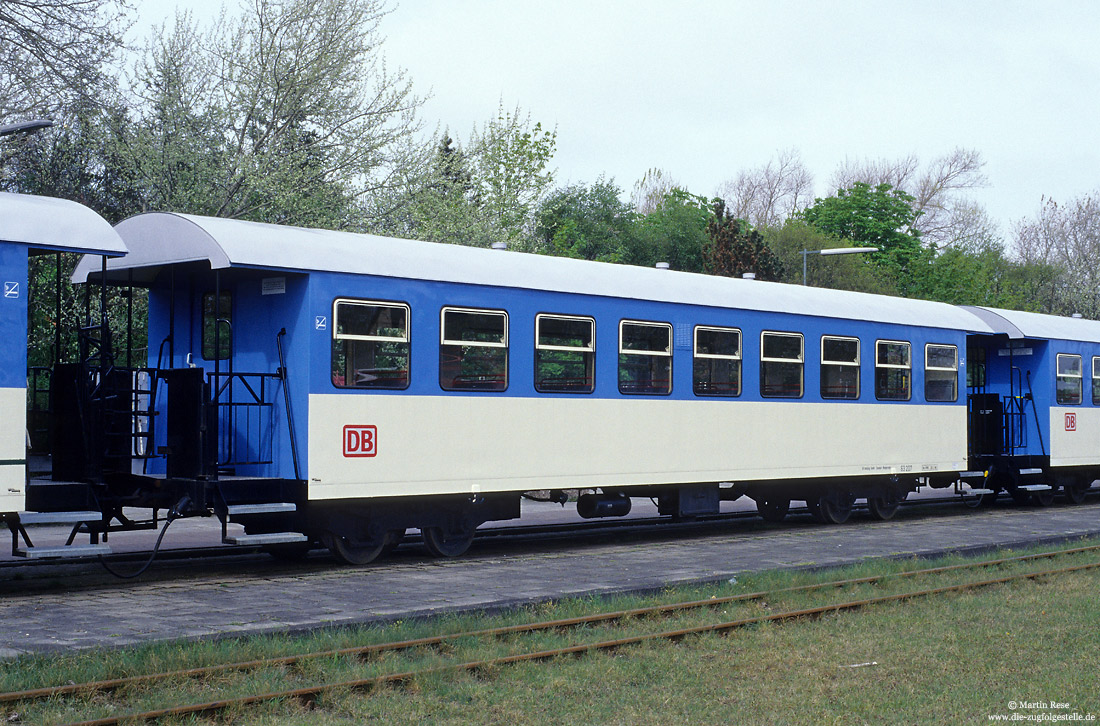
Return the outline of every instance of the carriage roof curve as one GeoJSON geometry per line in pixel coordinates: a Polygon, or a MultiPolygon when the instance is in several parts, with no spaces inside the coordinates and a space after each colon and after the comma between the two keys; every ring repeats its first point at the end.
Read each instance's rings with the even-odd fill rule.
{"type": "Polygon", "coordinates": [[[109,223],[90,208],[72,201],[41,196],[0,192],[0,241],[22,244],[35,248],[62,251],[94,252],[98,255],[118,256],[126,254],[127,250],[119,235],[109,223]]]}
{"type": "Polygon", "coordinates": [[[1013,339],[1034,338],[1100,343],[1100,321],[986,307],[965,307],[983,320],[997,333],[1004,334],[1013,339]]]}
{"type": "MultiPolygon", "coordinates": [[[[163,265],[206,260],[212,269],[239,267],[276,270],[337,272],[494,286],[818,316],[988,333],[993,332],[986,323],[965,309],[942,303],[803,286],[715,276],[377,236],[172,213],[148,213],[127,219],[115,227],[131,251],[125,259],[108,261],[108,277],[122,281],[121,271],[132,271],[135,282],[150,282],[163,265]]],[[[100,262],[86,257],[73,274],[74,283],[100,277],[100,262]]]]}

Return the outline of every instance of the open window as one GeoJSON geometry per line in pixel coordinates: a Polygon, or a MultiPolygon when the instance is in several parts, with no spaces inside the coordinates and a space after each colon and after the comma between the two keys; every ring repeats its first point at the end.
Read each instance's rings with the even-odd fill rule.
{"type": "Polygon", "coordinates": [[[783,397],[798,398],[803,395],[804,341],[802,333],[766,332],[761,333],[761,395],[767,397],[783,397]]]}
{"type": "Polygon", "coordinates": [[[441,312],[441,334],[439,374],[440,387],[446,390],[501,391],[507,389],[508,347],[508,317],[505,311],[458,308],[443,308],[441,312]]]}
{"type": "Polygon", "coordinates": [[[672,389],[672,327],[670,323],[622,320],[620,324],[619,367],[619,391],[625,394],[669,394],[672,389]]]}
{"type": "Polygon", "coordinates": [[[957,400],[958,382],[958,350],[956,346],[950,345],[927,344],[925,350],[925,400],[929,402],[953,402],[957,400]]]}
{"type": "Polygon", "coordinates": [[[594,389],[595,322],[593,318],[545,314],[538,314],[535,320],[536,335],[535,356],[535,387],[537,391],[547,393],[591,393],[594,389]]]}
{"type": "Polygon", "coordinates": [[[860,395],[860,343],[859,338],[831,336],[821,336],[821,397],[825,399],[858,399],[860,395]]]}
{"type": "Polygon", "coordinates": [[[410,307],[403,303],[380,302],[348,299],[338,299],[334,302],[333,325],[332,372],[333,384],[339,387],[385,389],[403,389],[409,386],[410,356],[409,333],[410,307]]]}
{"type": "Polygon", "coordinates": [[[1081,355],[1058,354],[1056,359],[1057,371],[1056,397],[1058,405],[1081,405],[1083,396],[1082,391],[1083,382],[1082,373],[1082,359],[1081,355]]]}
{"type": "Polygon", "coordinates": [[[741,331],[734,328],[695,326],[694,334],[693,391],[698,396],[739,396],[741,392],[742,352],[741,331]]]}
{"type": "Polygon", "coordinates": [[[878,340],[876,344],[875,380],[876,398],[880,400],[907,401],[911,398],[911,343],[903,341],[878,340]]]}

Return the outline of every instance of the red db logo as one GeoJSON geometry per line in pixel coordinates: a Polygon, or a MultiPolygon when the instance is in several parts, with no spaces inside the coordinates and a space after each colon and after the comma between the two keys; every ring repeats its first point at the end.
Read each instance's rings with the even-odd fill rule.
{"type": "Polygon", "coordinates": [[[344,425],[343,430],[343,457],[372,457],[376,455],[377,437],[377,427],[373,425],[344,425]]]}
{"type": "Polygon", "coordinates": [[[1065,430],[1069,432],[1076,431],[1076,413],[1065,413],[1065,430]]]}

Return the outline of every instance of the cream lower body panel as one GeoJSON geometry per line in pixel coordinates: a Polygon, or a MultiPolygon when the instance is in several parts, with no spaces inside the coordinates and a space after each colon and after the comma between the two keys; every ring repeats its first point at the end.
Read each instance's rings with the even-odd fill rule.
{"type": "Polygon", "coordinates": [[[527,398],[479,396],[316,395],[309,396],[309,499],[326,499],[725,481],[927,473],[963,470],[966,454],[966,410],[964,406],[820,404],[797,402],[751,402],[731,400],[684,401],[663,399],[527,398]],[[345,426],[375,427],[373,455],[345,455],[345,426]]]}
{"type": "Polygon", "coordinates": [[[1052,467],[1062,467],[1100,465],[1100,409],[1094,408],[1051,407],[1050,412],[1050,462],[1052,467]]]}
{"type": "Polygon", "coordinates": [[[0,512],[10,512],[23,511],[25,507],[26,407],[26,390],[22,388],[0,388],[0,512]]]}

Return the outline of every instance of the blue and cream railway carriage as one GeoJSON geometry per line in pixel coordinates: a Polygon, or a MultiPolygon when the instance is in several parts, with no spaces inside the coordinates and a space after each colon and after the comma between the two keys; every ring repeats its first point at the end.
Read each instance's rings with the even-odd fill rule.
{"type": "MultiPolygon", "coordinates": [[[[72,202],[43,197],[0,193],[0,371],[0,513],[24,511],[27,507],[27,442],[29,437],[27,415],[27,330],[29,293],[28,260],[30,256],[63,252],[75,252],[114,256],[124,254],[126,250],[120,238],[106,221],[84,206],[72,202]]],[[[34,520],[34,515],[24,517],[25,521],[34,520]]]]}
{"type": "MultiPolygon", "coordinates": [[[[717,512],[720,500],[750,494],[770,518],[781,518],[791,500],[805,500],[826,520],[841,521],[859,495],[885,516],[925,477],[954,481],[967,467],[967,407],[963,381],[967,334],[995,332],[971,312],[935,303],[352,234],[160,213],[131,218],[117,227],[131,254],[107,263],[108,278],[150,285],[149,341],[167,385],[153,447],[165,455],[145,463],[147,476],[217,481],[215,497],[189,489],[193,501],[205,506],[252,506],[242,518],[250,532],[288,528],[323,540],[348,559],[371,554],[409,526],[424,529],[429,546],[445,554],[463,550],[480,522],[517,516],[520,492],[590,489],[580,505],[584,514],[623,513],[631,495],[656,496],[664,513],[683,516],[717,512]],[[191,418],[175,428],[173,406],[184,401],[191,418]],[[259,504],[288,504],[295,514],[265,513],[259,504]]],[[[90,256],[77,272],[78,280],[98,280],[101,263],[90,256]]]]}
{"type": "Polygon", "coordinates": [[[717,512],[722,501],[749,495],[767,519],[778,520],[799,500],[824,522],[843,522],[859,498],[874,516],[888,518],[917,486],[955,487],[991,497],[1001,490],[1045,504],[1057,489],[1078,500],[1100,469],[1100,344],[1099,323],[862,294],[532,255],[166,213],[129,218],[114,229],[129,253],[105,259],[122,248],[89,247],[73,278],[79,283],[148,287],[148,364],[142,369],[101,361],[55,374],[54,390],[101,396],[99,408],[55,406],[55,446],[84,440],[53,461],[55,478],[79,478],[84,489],[31,481],[35,510],[100,510],[99,531],[127,527],[122,508],[144,506],[174,516],[211,515],[244,525],[245,533],[225,540],[270,545],[275,553],[298,554],[320,541],[347,562],[368,562],[412,527],[422,530],[427,548],[441,555],[461,554],[482,522],[518,517],[522,495],[564,500],[563,490],[578,490],[581,516],[624,515],[635,495],[655,498],[663,515],[686,517],[717,512]],[[125,439],[125,447],[87,444],[125,439]]]}

